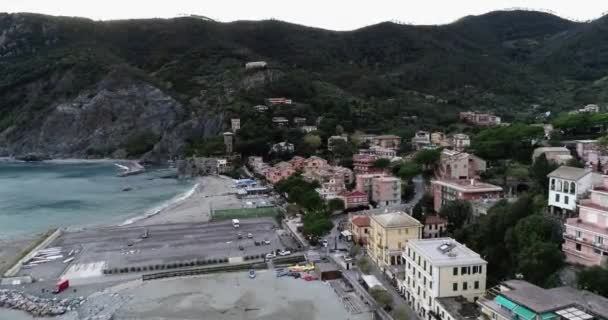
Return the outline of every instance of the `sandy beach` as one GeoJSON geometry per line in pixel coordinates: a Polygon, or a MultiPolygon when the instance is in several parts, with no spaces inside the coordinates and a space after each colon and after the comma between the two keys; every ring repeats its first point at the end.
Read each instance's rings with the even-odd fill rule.
{"type": "Polygon", "coordinates": [[[232,208],[241,206],[241,201],[234,196],[235,190],[233,180],[227,177],[206,176],[197,178],[195,182],[196,186],[192,193],[185,199],[165,208],[155,215],[139,220],[129,225],[134,226],[140,226],[173,223],[206,222],[210,220],[210,213],[211,209],[225,208],[230,207],[232,208]]]}

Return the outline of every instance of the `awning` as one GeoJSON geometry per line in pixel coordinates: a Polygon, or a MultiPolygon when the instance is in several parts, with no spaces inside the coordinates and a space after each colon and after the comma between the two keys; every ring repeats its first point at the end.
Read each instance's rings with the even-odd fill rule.
{"type": "Polygon", "coordinates": [[[352,235],[352,234],[349,230],[345,230],[341,232],[342,236],[347,237],[351,237],[352,235]]]}
{"type": "Polygon", "coordinates": [[[516,306],[517,308],[517,304],[516,304],[510,300],[502,296],[496,296],[496,298],[494,300],[495,302],[508,309],[509,310],[513,310],[516,306]]]}
{"type": "Polygon", "coordinates": [[[531,320],[535,318],[536,317],[536,313],[522,306],[518,305],[512,311],[521,317],[527,320],[531,320]]]}
{"type": "Polygon", "coordinates": [[[554,313],[550,312],[549,313],[545,313],[541,315],[541,319],[544,320],[549,320],[554,318],[558,316],[554,313]]]}

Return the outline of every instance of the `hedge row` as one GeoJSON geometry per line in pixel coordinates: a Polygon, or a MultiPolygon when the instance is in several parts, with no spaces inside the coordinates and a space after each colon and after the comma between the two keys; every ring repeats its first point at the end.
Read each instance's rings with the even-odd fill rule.
{"type": "Polygon", "coordinates": [[[178,262],[163,264],[158,264],[143,266],[120,267],[118,268],[108,268],[103,270],[103,274],[119,274],[135,272],[143,272],[161,270],[165,270],[183,268],[188,267],[201,266],[224,263],[228,263],[228,258],[214,258],[216,259],[198,260],[188,261],[182,262],[178,262]]]}

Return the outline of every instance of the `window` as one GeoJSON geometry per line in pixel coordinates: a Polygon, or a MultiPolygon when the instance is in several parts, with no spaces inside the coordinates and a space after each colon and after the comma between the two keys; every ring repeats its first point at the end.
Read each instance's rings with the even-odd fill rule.
{"type": "Polygon", "coordinates": [[[569,183],[565,182],[567,183],[564,183],[564,188],[563,192],[568,193],[569,193],[569,183]]]}
{"type": "Polygon", "coordinates": [[[594,249],[594,253],[598,255],[601,255],[602,252],[600,250],[596,249],[594,249]]]}
{"type": "Polygon", "coordinates": [[[453,269],[453,274],[454,276],[458,275],[458,269],[459,268],[455,267],[453,269]]]}
{"type": "Polygon", "coordinates": [[[474,289],[479,289],[479,281],[475,281],[474,284],[474,289]]]}
{"type": "Polygon", "coordinates": [[[571,182],[570,187],[570,192],[571,194],[575,194],[576,193],[575,189],[576,191],[576,184],[573,182],[571,182]]]}
{"type": "Polygon", "coordinates": [[[575,234],[576,238],[582,238],[582,232],[580,231],[576,231],[575,234]]]}
{"type": "Polygon", "coordinates": [[[492,312],[492,319],[495,320],[497,319],[497,317],[496,313],[492,312]]]}
{"type": "Polygon", "coordinates": [[[423,269],[426,271],[427,266],[427,262],[425,260],[424,263],[423,269]]]}
{"type": "Polygon", "coordinates": [[[555,202],[560,202],[560,195],[559,194],[555,194],[555,202]]]}
{"type": "Polygon", "coordinates": [[[569,197],[567,196],[564,197],[564,202],[565,204],[569,204],[569,197]]]}
{"type": "Polygon", "coordinates": [[[461,267],[461,275],[463,275],[467,273],[467,268],[465,267],[461,267]]]}
{"type": "Polygon", "coordinates": [[[551,190],[555,190],[555,179],[551,179],[551,183],[550,188],[551,190]]]}
{"type": "Polygon", "coordinates": [[[433,289],[433,282],[431,281],[429,281],[429,289],[433,289]]]}
{"type": "Polygon", "coordinates": [[[426,285],[427,281],[426,277],[424,277],[423,281],[423,285],[426,285]]]}
{"type": "Polygon", "coordinates": [[[576,251],[581,251],[582,247],[581,249],[581,244],[576,244],[576,251]]]}
{"type": "Polygon", "coordinates": [[[604,238],[600,236],[596,236],[595,239],[596,244],[603,244],[604,242],[604,240],[603,242],[604,238]]]}
{"type": "Polygon", "coordinates": [[[468,289],[468,284],[469,283],[465,282],[463,284],[463,291],[469,290],[468,289]]]}
{"type": "Polygon", "coordinates": [[[429,267],[429,273],[432,277],[433,273],[433,270],[431,264],[429,267]]]}
{"type": "Polygon", "coordinates": [[[453,291],[458,291],[458,283],[453,283],[453,291]]]}
{"type": "Polygon", "coordinates": [[[472,271],[473,274],[477,274],[478,272],[478,266],[473,266],[472,271]]]}

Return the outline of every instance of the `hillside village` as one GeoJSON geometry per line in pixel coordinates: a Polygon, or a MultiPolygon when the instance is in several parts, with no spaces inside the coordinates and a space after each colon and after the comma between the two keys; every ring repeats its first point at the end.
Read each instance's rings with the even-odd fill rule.
{"type": "MultiPolygon", "coordinates": [[[[458,124],[449,126],[460,130],[429,131],[419,130],[412,136],[401,136],[385,132],[371,133],[356,129],[348,133],[341,125],[321,131],[322,117],[315,119],[281,116],[285,109],[294,109],[298,103],[287,97],[265,99],[264,104],[250,107],[257,113],[264,114],[269,121],[260,125],[278,129],[280,133],[263,140],[267,146],[257,155],[238,143],[252,133],[242,131],[252,119],[232,117],[223,138],[226,157],[219,159],[231,165],[210,170],[214,174],[246,172],[269,192],[274,188],[285,200],[285,218],[309,244],[327,244],[326,236],[336,237],[335,244],[346,243],[360,272],[390,285],[420,319],[543,319],[608,318],[608,295],[606,278],[608,268],[608,138],[604,138],[608,116],[598,105],[590,105],[559,115],[544,123],[504,123],[498,115],[474,111],[460,112],[458,124]],[[345,219],[336,227],[336,217],[344,215],[345,219]],[[416,181],[422,185],[422,191],[416,189],[416,181]]],[[[399,302],[395,297],[384,305],[389,312],[399,302]]]]}

